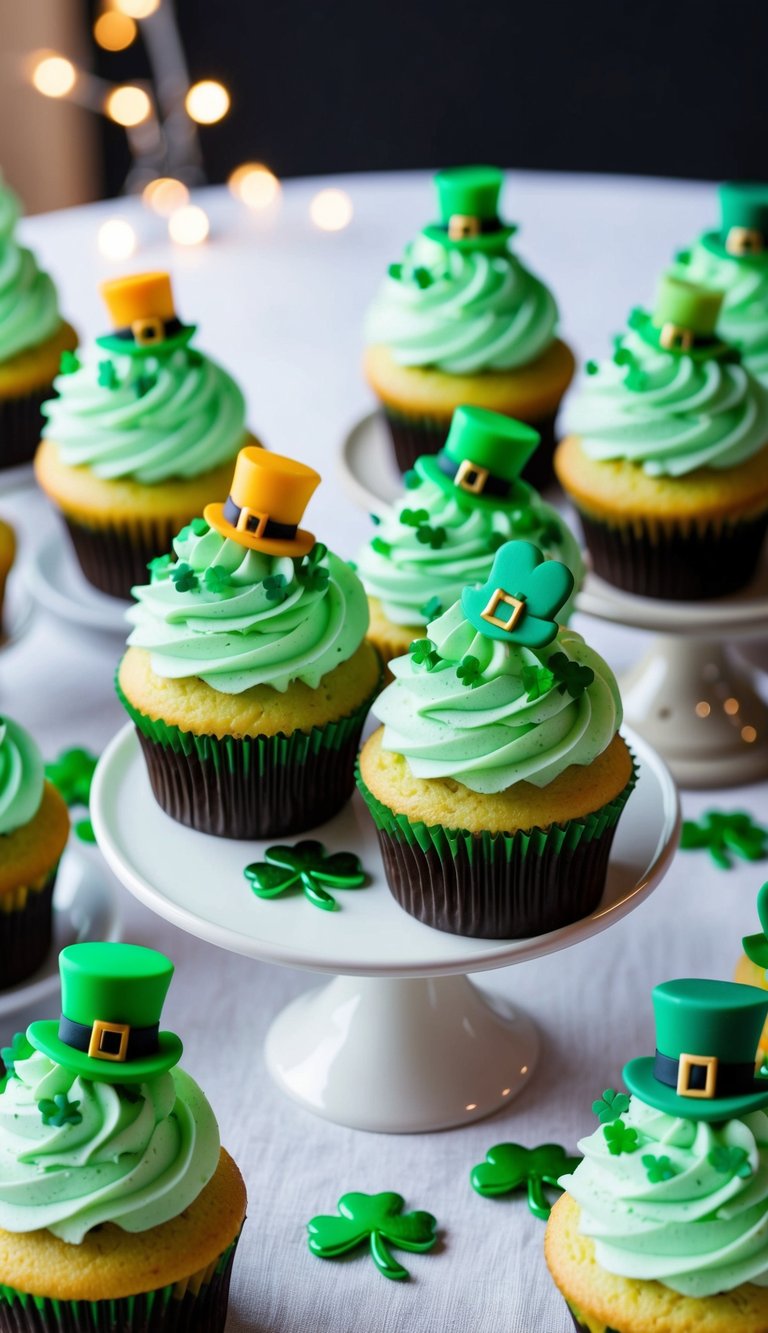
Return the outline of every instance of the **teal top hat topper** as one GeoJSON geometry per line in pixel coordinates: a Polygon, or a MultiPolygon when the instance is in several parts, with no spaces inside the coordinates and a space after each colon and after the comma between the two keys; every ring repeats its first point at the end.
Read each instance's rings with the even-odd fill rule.
{"type": "Polygon", "coordinates": [[[448,168],[437,172],[434,178],[439,204],[439,221],[424,228],[424,235],[449,248],[478,249],[501,253],[506,250],[507,241],[517,230],[516,226],[503,223],[498,214],[499,199],[503,182],[503,172],[495,166],[472,166],[448,168]]]}
{"type": "Polygon", "coordinates": [[[757,907],[758,915],[762,929],[760,933],[744,937],[742,942],[745,953],[749,959],[761,968],[768,969],[768,882],[765,882],[757,893],[757,907]]]}
{"type": "Polygon", "coordinates": [[[519,479],[521,472],[540,443],[540,436],[533,428],[503,415],[476,407],[460,406],[455,410],[446,442],[437,455],[424,456],[417,460],[416,469],[420,476],[435,483],[447,494],[453,493],[464,507],[513,508],[529,502],[532,489],[519,479]]]}
{"type": "Polygon", "coordinates": [[[704,1121],[720,1121],[768,1106],[768,1079],[756,1079],[755,1068],[758,1045],[768,1008],[768,993],[755,987],[717,980],[681,979],[658,984],[652,993],[656,1027],[656,1055],[631,1060],[622,1071],[625,1085],[644,1102],[669,1115],[704,1121]]]}
{"type": "Polygon", "coordinates": [[[465,588],[461,595],[462,610],[475,629],[485,637],[533,648],[543,647],[554,639],[558,631],[556,616],[572,592],[574,581],[571,571],[559,561],[545,559],[540,550],[530,542],[519,540],[506,543],[498,549],[488,581],[481,588],[465,588]]]}
{"type": "Polygon", "coordinates": [[[690,356],[695,360],[705,360],[716,356],[721,359],[725,354],[737,358],[738,354],[716,335],[717,322],[723,300],[723,292],[681,279],[670,273],[666,273],[660,278],[653,312],[650,316],[642,311],[634,311],[630,317],[630,325],[637,330],[646,342],[671,353],[690,356]]]}
{"type": "Polygon", "coordinates": [[[129,943],[77,943],[63,948],[59,957],[62,998],[62,1018],[36,1022],[29,1026],[27,1036],[32,1046],[75,1074],[93,1080],[111,1083],[137,1083],[166,1071],[179,1062],[183,1044],[175,1034],[158,1030],[162,1009],[174,969],[170,960],[155,950],[129,943]]]}
{"type": "Polygon", "coordinates": [[[170,276],[165,272],[150,272],[105,281],[100,289],[113,321],[113,331],[96,339],[97,344],[115,353],[137,357],[160,354],[165,355],[188,343],[196,331],[196,326],[183,324],[176,314],[170,276]]]}
{"type": "Polygon", "coordinates": [[[722,251],[733,257],[746,259],[768,254],[768,184],[751,182],[726,182],[721,185],[718,190],[721,218],[720,233],[710,233],[704,238],[710,247],[722,251]]]}

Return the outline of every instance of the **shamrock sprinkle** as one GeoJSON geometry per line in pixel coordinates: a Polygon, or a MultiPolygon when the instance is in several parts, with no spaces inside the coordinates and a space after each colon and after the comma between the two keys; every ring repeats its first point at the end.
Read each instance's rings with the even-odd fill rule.
{"type": "Polygon", "coordinates": [[[148,371],[142,371],[133,381],[133,387],[138,398],[146,396],[156,384],[156,376],[148,371]]]}
{"type": "Polygon", "coordinates": [[[601,1098],[592,1103],[592,1110],[602,1125],[615,1121],[629,1109],[629,1098],[626,1094],[609,1088],[603,1091],[601,1098]]]}
{"type": "Polygon", "coordinates": [[[440,599],[434,594],[420,609],[420,613],[428,623],[441,615],[443,608],[440,599]]]}
{"type": "Polygon", "coordinates": [[[472,655],[466,655],[461,661],[456,668],[457,676],[464,686],[474,688],[481,684],[482,675],[478,659],[472,655]]]}
{"type": "Polygon", "coordinates": [[[231,573],[219,565],[212,565],[205,570],[203,577],[203,582],[206,590],[215,594],[223,594],[232,588],[233,582],[231,573]]]}
{"type": "Polygon", "coordinates": [[[563,695],[566,691],[574,699],[578,699],[594,680],[594,672],[591,668],[569,659],[564,652],[558,652],[549,657],[547,665],[558,683],[558,691],[563,695]]]}
{"type": "Polygon", "coordinates": [[[17,1061],[22,1061],[34,1054],[34,1049],[23,1032],[16,1032],[12,1038],[11,1045],[0,1048],[0,1054],[5,1068],[6,1076],[15,1076],[15,1066],[17,1061]]]}
{"type": "Polygon", "coordinates": [[[671,1179],[678,1173],[678,1169],[665,1154],[657,1157],[652,1154],[642,1155],[641,1161],[646,1170],[647,1177],[650,1183],[660,1183],[671,1179]]]}
{"type": "Polygon", "coordinates": [[[638,1134],[636,1129],[627,1125],[620,1119],[616,1119],[613,1123],[603,1124],[603,1132],[610,1155],[630,1154],[638,1150],[638,1134]]]}
{"type": "Polygon", "coordinates": [[[410,468],[403,476],[403,481],[405,488],[410,490],[418,488],[422,483],[422,479],[416,470],[410,468]]]}
{"type": "Polygon", "coordinates": [[[403,1212],[404,1199],[391,1191],[377,1194],[347,1193],[338,1202],[338,1215],[317,1215],[307,1224],[309,1249],[317,1256],[326,1259],[338,1258],[361,1245],[368,1243],[373,1261],[382,1275],[393,1280],[407,1280],[410,1274],[392,1255],[390,1247],[416,1252],[426,1252],[433,1247],[437,1239],[435,1218],[425,1211],[403,1212]]]}
{"type": "Polygon", "coordinates": [[[167,574],[171,563],[171,557],[168,553],[155,558],[147,563],[147,568],[151,575],[156,576],[167,574]]]}
{"type": "Polygon", "coordinates": [[[748,1178],[752,1173],[747,1151],[743,1148],[735,1146],[718,1145],[709,1151],[707,1160],[718,1173],[731,1176],[737,1176],[743,1179],[748,1178]]]}
{"type": "Polygon", "coordinates": [[[544,1222],[548,1219],[551,1207],[544,1186],[559,1190],[558,1178],[575,1170],[582,1158],[569,1156],[559,1144],[545,1144],[530,1150],[516,1143],[502,1143],[491,1148],[486,1155],[486,1161],[472,1169],[470,1180],[473,1188],[484,1197],[494,1197],[525,1188],[529,1210],[544,1222]]]}
{"type": "Polygon", "coordinates": [[[60,1128],[66,1125],[76,1125],[82,1122],[82,1114],[79,1110],[80,1102],[77,1100],[70,1102],[66,1094],[60,1093],[51,1098],[44,1098],[37,1104],[44,1124],[60,1128]]]}
{"type": "Polygon", "coordinates": [[[399,519],[400,523],[406,526],[417,528],[427,523],[429,518],[428,511],[424,509],[415,509],[405,508],[400,512],[399,519]]]}
{"type": "MultiPolygon", "coordinates": [[[[46,777],[58,789],[69,808],[82,807],[88,811],[92,779],[97,763],[97,756],[86,749],[76,747],[62,751],[56,760],[46,765],[46,777]]],[[[84,818],[75,822],[74,831],[81,841],[93,843],[96,838],[89,818],[84,818]]]]}
{"type": "Polygon", "coordinates": [[[284,575],[280,574],[266,576],[261,582],[267,601],[281,603],[287,595],[287,581],[284,575]]]}
{"type": "Polygon", "coordinates": [[[372,550],[381,555],[387,557],[392,553],[392,545],[384,539],[377,536],[372,539],[371,544],[372,550]]]}
{"type": "Polygon", "coordinates": [[[199,580],[197,575],[191,567],[184,562],[179,562],[170,569],[170,577],[174,584],[177,592],[191,592],[198,591],[199,587],[199,580]]]}
{"type": "Polygon", "coordinates": [[[211,530],[206,520],[201,517],[195,517],[178,532],[176,540],[180,542],[189,540],[193,537],[200,537],[204,536],[211,530]]]}
{"type": "Polygon", "coordinates": [[[410,656],[415,666],[423,666],[429,671],[433,670],[438,663],[440,659],[434,644],[430,639],[425,637],[412,642],[409,647],[410,656]]]}
{"type": "Polygon", "coordinates": [[[441,526],[434,527],[425,523],[418,527],[416,531],[416,538],[422,544],[429,545],[431,549],[439,549],[444,545],[447,540],[447,531],[441,526]]]}
{"type": "Polygon", "coordinates": [[[588,376],[593,376],[599,373],[599,364],[595,359],[590,359],[585,364],[585,371],[588,376]]]}
{"type": "Polygon", "coordinates": [[[248,864],[244,873],[257,897],[267,899],[274,898],[292,889],[301,888],[306,898],[315,906],[327,911],[337,910],[336,899],[322,886],[327,885],[336,889],[356,889],[364,886],[367,877],[356,854],[344,851],[327,854],[323,845],[315,840],[303,840],[291,847],[281,846],[270,847],[265,853],[266,861],[248,864]]]}
{"type": "Polygon", "coordinates": [[[65,375],[73,374],[80,369],[81,363],[77,354],[73,351],[67,349],[61,352],[59,368],[60,374],[65,375]]]}
{"type": "Polygon", "coordinates": [[[425,267],[416,267],[413,271],[412,276],[413,280],[420,289],[425,289],[433,284],[434,279],[431,273],[425,267]]]}
{"type": "Polygon", "coordinates": [[[330,570],[321,564],[315,562],[308,564],[303,564],[299,567],[298,574],[299,580],[307,590],[321,592],[327,587],[330,580],[330,570]]]}
{"type": "Polygon", "coordinates": [[[119,387],[119,379],[113,362],[109,359],[98,362],[97,381],[100,386],[112,391],[119,387]]]}
{"type": "Polygon", "coordinates": [[[401,279],[402,275],[402,263],[391,263],[388,267],[388,275],[393,279],[397,281],[401,279]]]}
{"type": "Polygon", "coordinates": [[[648,385],[648,378],[647,373],[636,367],[631,367],[624,379],[624,383],[627,388],[632,391],[642,391],[646,389],[648,385]]]}
{"type": "Polygon", "coordinates": [[[707,849],[715,865],[722,869],[730,869],[732,865],[732,854],[749,861],[761,860],[768,855],[768,829],[757,823],[749,813],[737,811],[728,813],[711,810],[704,813],[698,821],[683,821],[680,847],[684,850],[707,849]]]}
{"type": "Polygon", "coordinates": [[[555,680],[554,673],[544,666],[525,666],[522,671],[521,680],[529,702],[533,702],[545,694],[553,687],[555,680]]]}

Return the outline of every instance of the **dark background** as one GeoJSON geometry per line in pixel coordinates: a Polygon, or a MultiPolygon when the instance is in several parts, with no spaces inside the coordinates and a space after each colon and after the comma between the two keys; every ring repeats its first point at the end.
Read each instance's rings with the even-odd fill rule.
{"type": "MultiPolygon", "coordinates": [[[[232,110],[220,125],[200,129],[208,177],[218,183],[243,159],[263,160],[280,176],[377,169],[428,167],[484,160],[515,168],[628,173],[697,178],[767,178],[768,76],[768,6],[765,0],[740,5],[731,0],[598,0],[525,0],[471,0],[327,0],[176,0],[192,78],[219,77],[232,92],[232,110]]],[[[105,193],[118,192],[128,166],[123,133],[103,124],[105,193]]],[[[115,80],[129,79],[145,72],[140,42],[124,54],[95,56],[98,71],[115,80]]]]}

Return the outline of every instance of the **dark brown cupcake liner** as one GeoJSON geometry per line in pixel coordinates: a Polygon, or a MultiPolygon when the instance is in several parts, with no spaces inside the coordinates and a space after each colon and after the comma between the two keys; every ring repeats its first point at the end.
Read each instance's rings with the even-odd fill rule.
{"type": "MultiPolygon", "coordinates": [[[[398,469],[403,473],[412,469],[418,457],[427,454],[436,455],[446,442],[451,419],[424,417],[409,417],[384,408],[383,415],[389,428],[398,469]]],[[[522,475],[526,481],[540,491],[554,482],[553,459],[556,442],[555,429],[556,413],[546,417],[525,422],[541,434],[541,443],[526,466],[522,475]]]]}
{"type": "Polygon", "coordinates": [[[358,772],[358,785],[375,821],[389,889],[401,907],[424,924],[456,935],[494,939],[528,938],[569,925],[596,909],[604,890],[610,849],[619,817],[637,780],[634,763],[632,778],[619,795],[594,813],[541,829],[508,833],[474,833],[410,821],[406,816],[392,811],[369,791],[358,772]]]}
{"type": "Polygon", "coordinates": [[[755,574],[768,524],[768,510],[756,518],[691,525],[636,523],[610,524],[579,510],[585,541],[595,573],[611,584],[633,594],[675,601],[706,600],[726,596],[745,587],[755,574]]]}
{"type": "MultiPolygon", "coordinates": [[[[589,1326],[581,1321],[577,1314],[567,1301],[566,1306],[573,1322],[576,1333],[593,1333],[589,1326]]],[[[602,1333],[620,1333],[613,1326],[603,1325],[602,1333]]]]}
{"type": "Polygon", "coordinates": [[[65,516],[65,521],[74,550],[83,573],[88,582],[102,592],[121,599],[129,599],[134,585],[148,582],[147,565],[151,560],[168,552],[180,526],[177,522],[144,520],[140,523],[89,527],[65,516]]]}
{"type": "Polygon", "coordinates": [[[52,900],[58,866],[53,868],[40,888],[31,887],[16,892],[25,894],[23,906],[13,906],[10,911],[0,910],[0,991],[15,985],[34,973],[42,964],[50,951],[52,940],[52,900]]]}
{"type": "Polygon", "coordinates": [[[52,383],[23,396],[0,398],[0,470],[32,462],[45,422],[41,412],[41,404],[55,396],[52,383]]]}

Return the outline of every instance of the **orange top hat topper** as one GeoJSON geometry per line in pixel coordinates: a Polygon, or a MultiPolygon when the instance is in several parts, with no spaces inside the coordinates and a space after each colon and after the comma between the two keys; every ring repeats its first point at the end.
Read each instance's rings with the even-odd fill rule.
{"type": "Polygon", "coordinates": [[[151,272],[107,280],[100,288],[113,324],[112,332],[95,340],[102,346],[114,351],[132,355],[144,355],[161,349],[167,351],[188,342],[195,331],[195,326],[183,324],[176,315],[170,275],[166,272],[151,272]]]}
{"type": "Polygon", "coordinates": [[[298,527],[306,507],[321,479],[319,474],[307,465],[253,446],[247,446],[240,450],[236,462],[230,495],[224,503],[211,503],[205,507],[204,518],[209,525],[224,536],[244,546],[270,555],[298,557],[308,554],[315,542],[314,534],[298,527]]]}

